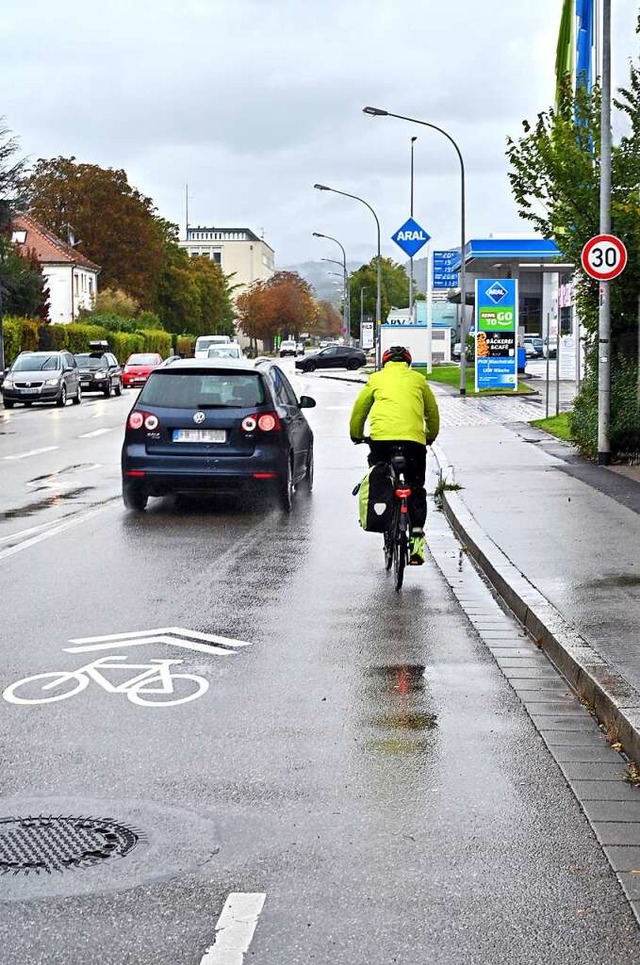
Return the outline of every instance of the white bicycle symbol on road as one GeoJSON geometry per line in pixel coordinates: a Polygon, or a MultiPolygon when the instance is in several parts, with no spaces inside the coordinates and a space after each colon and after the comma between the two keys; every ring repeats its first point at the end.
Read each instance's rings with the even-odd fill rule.
{"type": "Polygon", "coordinates": [[[152,659],[146,664],[128,664],[126,656],[113,655],[100,658],[74,671],[61,671],[38,674],[18,681],[8,686],[2,695],[5,700],[13,704],[32,705],[49,703],[70,698],[84,691],[92,680],[108,693],[125,695],[131,703],[140,706],[164,707],[187,703],[200,697],[208,690],[209,684],[205,678],[189,673],[172,673],[171,666],[183,663],[179,660],[163,659],[152,659]],[[123,682],[114,685],[102,671],[124,671],[141,671],[123,682]]]}

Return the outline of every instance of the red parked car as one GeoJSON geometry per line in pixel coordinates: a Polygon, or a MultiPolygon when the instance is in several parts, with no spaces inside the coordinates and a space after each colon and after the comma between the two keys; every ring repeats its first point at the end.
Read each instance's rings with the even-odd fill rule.
{"type": "Polygon", "coordinates": [[[127,360],[122,372],[122,382],[124,388],[140,386],[145,384],[150,373],[163,361],[161,356],[157,353],[134,353],[127,360]]]}

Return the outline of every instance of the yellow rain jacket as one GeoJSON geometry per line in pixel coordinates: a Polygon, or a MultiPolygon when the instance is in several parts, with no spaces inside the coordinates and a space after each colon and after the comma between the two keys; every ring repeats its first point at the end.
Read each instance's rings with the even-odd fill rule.
{"type": "Polygon", "coordinates": [[[350,434],[352,438],[362,438],[364,434],[364,425],[369,416],[370,436],[373,441],[411,441],[423,444],[431,444],[437,437],[439,430],[439,413],[436,400],[423,375],[413,370],[404,362],[388,362],[381,370],[373,373],[355,401],[350,420],[350,434]]]}

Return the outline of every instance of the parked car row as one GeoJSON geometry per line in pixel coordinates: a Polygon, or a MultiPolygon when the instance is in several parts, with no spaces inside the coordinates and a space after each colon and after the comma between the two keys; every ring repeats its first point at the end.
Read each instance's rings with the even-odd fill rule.
{"type": "Polygon", "coordinates": [[[114,393],[120,397],[124,388],[143,386],[151,372],[162,363],[162,357],[157,353],[133,353],[122,367],[105,342],[90,342],[90,351],[74,354],[67,351],[36,351],[20,353],[9,368],[5,371],[1,389],[4,408],[11,409],[18,403],[28,407],[36,403],[49,403],[64,407],[70,398],[75,404],[80,404],[84,393],[99,393],[108,398],[114,393]]]}

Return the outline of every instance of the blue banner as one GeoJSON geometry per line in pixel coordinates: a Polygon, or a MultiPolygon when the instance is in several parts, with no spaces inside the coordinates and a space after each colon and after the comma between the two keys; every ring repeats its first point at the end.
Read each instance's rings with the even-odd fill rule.
{"type": "Polygon", "coordinates": [[[476,304],[475,333],[475,383],[476,391],[484,389],[508,389],[517,390],[517,347],[518,291],[517,281],[512,279],[477,279],[475,287],[476,304]]]}
{"type": "Polygon", "coordinates": [[[434,289],[446,289],[459,287],[459,272],[454,270],[454,266],[459,262],[459,248],[448,250],[438,250],[433,252],[433,278],[432,283],[434,289]]]}

